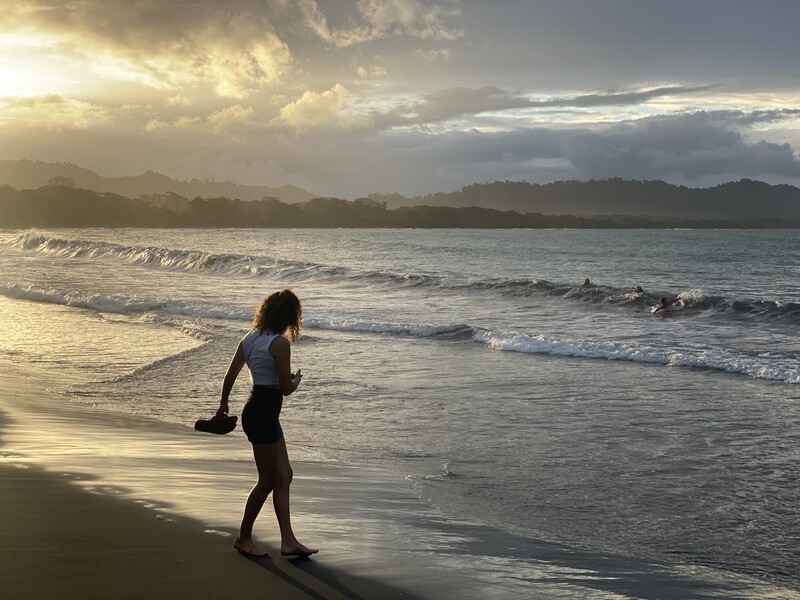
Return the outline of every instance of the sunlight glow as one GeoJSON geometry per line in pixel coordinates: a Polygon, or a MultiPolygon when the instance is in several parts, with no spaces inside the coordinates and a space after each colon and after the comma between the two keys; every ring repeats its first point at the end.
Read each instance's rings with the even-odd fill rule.
{"type": "Polygon", "coordinates": [[[46,54],[56,45],[52,39],[39,36],[1,32],[0,37],[0,97],[26,97],[61,92],[76,84],[76,81],[65,78],[55,62],[47,59],[46,54]]]}
{"type": "Polygon", "coordinates": [[[6,32],[0,32],[0,47],[45,47],[53,45],[50,39],[41,36],[6,32]]]}
{"type": "Polygon", "coordinates": [[[10,67],[0,61],[0,97],[28,97],[42,95],[76,85],[76,81],[43,74],[36,72],[37,65],[22,65],[20,60],[17,65],[10,67]]]}

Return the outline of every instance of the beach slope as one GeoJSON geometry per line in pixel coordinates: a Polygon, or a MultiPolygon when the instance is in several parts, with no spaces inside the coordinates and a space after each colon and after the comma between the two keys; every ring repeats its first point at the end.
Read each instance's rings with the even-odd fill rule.
{"type": "Polygon", "coordinates": [[[411,596],[371,581],[327,568],[311,560],[282,558],[276,548],[268,546],[271,558],[249,559],[239,555],[231,546],[230,539],[204,532],[203,524],[184,517],[167,517],[128,500],[88,492],[71,483],[68,479],[39,469],[12,464],[0,465],[0,579],[3,596],[16,599],[67,598],[95,599],[188,598],[221,599],[256,598],[305,599],[406,598],[411,596]]]}

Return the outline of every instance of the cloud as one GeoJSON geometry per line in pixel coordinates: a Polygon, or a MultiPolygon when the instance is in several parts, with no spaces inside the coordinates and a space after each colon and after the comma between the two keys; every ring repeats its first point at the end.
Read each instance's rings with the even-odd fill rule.
{"type": "Polygon", "coordinates": [[[560,178],[582,180],[615,177],[635,179],[660,179],[678,184],[703,185],[746,177],[778,181],[800,178],[800,161],[791,145],[748,136],[740,127],[745,124],[794,118],[800,111],[789,109],[777,111],[715,111],[646,118],[613,125],[579,129],[527,128],[493,132],[468,131],[434,135],[419,131],[395,132],[392,138],[399,141],[393,149],[384,148],[400,171],[409,166],[403,160],[414,161],[415,179],[444,190],[459,187],[458,182],[492,181],[498,179],[525,180],[543,182],[560,178]]]}
{"type": "Polygon", "coordinates": [[[208,117],[208,122],[214,132],[227,132],[234,128],[241,128],[255,125],[255,112],[253,108],[249,106],[243,106],[239,104],[235,104],[214,112],[208,117]]]}
{"type": "Polygon", "coordinates": [[[650,89],[613,93],[595,93],[535,102],[531,103],[531,107],[592,107],[618,105],[630,105],[641,104],[659,97],[691,94],[709,90],[718,86],[712,85],[698,85],[694,86],[676,85],[674,86],[664,86],[650,89]]]}
{"type": "Polygon", "coordinates": [[[418,0],[356,0],[354,10],[346,11],[343,18],[344,26],[331,28],[328,19],[315,0],[297,0],[293,2],[281,0],[280,4],[284,10],[297,15],[305,30],[326,43],[339,47],[348,47],[380,39],[394,37],[403,37],[452,41],[465,35],[463,28],[449,26],[448,22],[459,17],[461,13],[452,2],[423,3],[418,0]]]}
{"type": "Polygon", "coordinates": [[[800,101],[794,82],[797,36],[791,35],[799,3],[780,0],[780,11],[766,11],[752,3],[731,12],[723,0],[699,3],[679,0],[680,9],[666,11],[628,0],[581,3],[581,19],[575,19],[575,6],[559,1],[496,3],[473,0],[99,0],[7,0],[0,3],[0,93],[14,95],[0,103],[3,157],[77,161],[105,172],[153,169],[183,176],[247,177],[262,183],[304,182],[325,194],[353,195],[394,189],[411,194],[454,189],[473,182],[500,179],[539,181],[619,176],[704,185],[745,176],[796,183],[800,101]]]}
{"type": "MultiPolygon", "coordinates": [[[[301,170],[300,160],[318,163],[316,188],[351,197],[377,191],[397,191],[410,195],[458,189],[470,183],[500,180],[526,180],[540,183],[568,179],[584,180],[613,177],[636,179],[659,179],[682,185],[713,185],[745,176],[779,183],[800,178],[800,162],[791,146],[745,135],[719,114],[693,113],[671,117],[657,117],[597,128],[561,129],[542,127],[489,132],[473,131],[427,132],[423,130],[405,129],[351,139],[345,148],[332,139],[317,140],[312,149],[305,148],[301,156],[287,149],[284,166],[301,170]]],[[[748,114],[731,117],[746,119],[748,114]]]]}
{"type": "MultiPolygon", "coordinates": [[[[165,136],[154,131],[123,135],[108,127],[91,127],[86,130],[59,130],[36,147],[23,126],[4,128],[2,158],[11,157],[11,146],[44,160],[71,160],[104,173],[134,174],[153,167],[172,176],[237,180],[247,174],[247,181],[269,185],[295,183],[322,194],[353,198],[370,193],[398,191],[409,195],[456,190],[470,183],[499,180],[525,180],[541,183],[557,180],[614,177],[663,180],[684,185],[713,185],[746,176],[775,183],[799,180],[800,165],[791,145],[774,143],[755,133],[749,135],[737,129],[739,121],[774,118],[775,114],[752,115],[733,110],[647,118],[618,125],[561,129],[550,127],[524,128],[502,131],[450,131],[439,134],[412,128],[348,136],[334,135],[323,124],[306,130],[302,139],[279,135],[245,104],[234,104],[203,116],[183,116],[170,121],[165,136]],[[231,129],[236,138],[215,133],[214,126],[231,129]],[[114,148],[114,152],[97,155],[96,147],[114,148]]],[[[298,119],[317,102],[328,108],[323,110],[337,125],[341,117],[333,111],[335,89],[305,94],[285,106],[292,106],[298,119]]]]}
{"type": "Polygon", "coordinates": [[[169,130],[193,130],[220,135],[233,134],[247,128],[264,128],[265,124],[257,122],[255,110],[251,107],[238,104],[234,104],[212,112],[204,117],[185,115],[180,116],[170,121],[165,121],[159,118],[150,119],[145,126],[146,131],[155,132],[169,130]]]}
{"type": "Polygon", "coordinates": [[[374,112],[373,118],[377,127],[381,129],[418,124],[443,122],[467,114],[477,114],[489,111],[526,107],[530,102],[521,96],[517,96],[495,87],[487,86],[477,89],[457,87],[440,90],[424,95],[421,101],[402,104],[383,113],[374,112]]]}
{"type": "Polygon", "coordinates": [[[222,96],[243,97],[249,92],[279,82],[293,65],[293,58],[286,43],[279,37],[266,13],[251,7],[249,2],[181,2],[154,0],[131,2],[124,0],[89,0],[81,2],[54,3],[47,0],[31,0],[7,6],[0,15],[0,24],[5,28],[55,39],[61,50],[82,58],[87,66],[103,75],[133,81],[153,87],[174,90],[195,86],[206,86],[222,96]]]}
{"type": "Polygon", "coordinates": [[[190,100],[184,96],[180,95],[181,94],[176,94],[176,95],[168,97],[165,102],[168,106],[185,106],[190,104],[190,100]]]}
{"type": "Polygon", "coordinates": [[[26,97],[7,97],[0,99],[0,126],[7,126],[17,123],[24,123],[26,127],[33,128],[41,127],[50,130],[77,129],[85,129],[93,125],[106,121],[110,116],[105,108],[83,101],[58,95],[53,95],[26,97]]]}
{"type": "Polygon", "coordinates": [[[425,50],[417,49],[414,54],[423,60],[429,62],[435,62],[441,60],[445,61],[449,60],[452,54],[452,50],[448,48],[443,49],[425,50]]]}
{"type": "Polygon", "coordinates": [[[772,123],[794,118],[800,114],[800,109],[787,109],[763,109],[750,111],[734,110],[726,110],[704,111],[700,113],[707,122],[716,124],[727,127],[744,127],[761,123],[772,123]]]}
{"type": "Polygon", "coordinates": [[[426,95],[421,103],[417,104],[413,109],[419,122],[439,122],[467,114],[471,115],[494,111],[499,111],[530,106],[530,101],[521,96],[506,92],[495,87],[488,86],[477,89],[461,88],[451,88],[437,91],[426,95]]]}
{"type": "Polygon", "coordinates": [[[459,15],[458,11],[443,4],[426,6],[417,0],[358,0],[357,5],[358,10],[364,20],[368,23],[373,34],[381,36],[395,34],[399,34],[426,39],[433,39],[452,40],[463,36],[463,31],[459,29],[453,29],[445,26],[444,22],[447,18],[459,15]]]}
{"type": "Polygon", "coordinates": [[[357,61],[353,61],[353,67],[356,73],[359,78],[376,77],[383,77],[387,75],[387,70],[383,62],[383,57],[380,55],[376,55],[372,61],[372,65],[366,66],[357,61]]]}
{"type": "MultiPolygon", "coordinates": [[[[693,182],[715,176],[721,178],[732,176],[761,177],[765,176],[800,177],[800,163],[790,145],[773,143],[763,140],[751,141],[746,134],[730,126],[730,115],[724,120],[722,114],[699,112],[675,117],[657,117],[611,127],[604,132],[581,132],[566,139],[565,155],[580,173],[586,178],[615,177],[693,182]]],[[[759,118],[759,115],[733,115],[733,120],[759,118]]]]}
{"type": "Polygon", "coordinates": [[[372,114],[377,127],[384,128],[442,122],[469,115],[518,109],[553,108],[574,108],[641,104],[659,97],[691,94],[707,90],[714,86],[683,86],[677,85],[612,93],[598,93],[539,100],[491,86],[477,88],[455,87],[440,90],[424,95],[420,101],[402,104],[381,114],[372,114]]]}
{"type": "Polygon", "coordinates": [[[337,115],[340,109],[346,106],[349,94],[348,90],[338,82],[330,89],[322,93],[307,91],[298,99],[286,105],[280,109],[280,115],[273,123],[280,126],[287,126],[299,133],[332,121],[337,115]]]}
{"type": "MultiPolygon", "coordinates": [[[[315,0],[230,0],[224,3],[213,0],[87,0],[58,3],[47,0],[11,1],[0,6],[0,31],[14,32],[17,37],[39,41],[50,54],[50,62],[70,57],[71,69],[80,64],[85,77],[93,76],[102,80],[124,81],[174,95],[210,91],[218,96],[247,100],[254,92],[280,85],[296,73],[297,61],[290,47],[290,38],[305,58],[320,55],[321,48],[314,47],[311,40],[340,48],[350,47],[386,38],[453,40],[463,36],[464,31],[448,24],[460,14],[452,1],[422,3],[418,0],[358,0],[348,3],[326,5],[324,13],[315,0]],[[330,27],[326,13],[336,15],[338,27],[330,27]]],[[[386,74],[386,65],[360,65],[357,69],[361,77],[386,74]]]]}
{"type": "Polygon", "coordinates": [[[297,24],[296,28],[301,31],[312,34],[315,37],[330,44],[335,44],[334,35],[329,28],[327,18],[315,0],[280,0],[278,4],[282,12],[286,14],[290,23],[296,19],[297,24]]]}

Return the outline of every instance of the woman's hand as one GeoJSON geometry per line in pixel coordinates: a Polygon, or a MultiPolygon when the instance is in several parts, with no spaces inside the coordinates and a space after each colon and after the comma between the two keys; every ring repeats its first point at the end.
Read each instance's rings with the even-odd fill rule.
{"type": "Polygon", "coordinates": [[[216,413],[215,418],[222,418],[227,416],[229,411],[229,406],[227,401],[221,401],[218,409],[216,413]]]}

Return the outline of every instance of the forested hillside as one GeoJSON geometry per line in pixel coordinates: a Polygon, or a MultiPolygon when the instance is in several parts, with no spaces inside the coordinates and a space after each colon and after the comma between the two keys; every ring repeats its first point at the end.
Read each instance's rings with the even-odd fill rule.
{"type": "Polygon", "coordinates": [[[17,190],[9,186],[0,187],[0,228],[8,229],[38,227],[228,227],[251,228],[274,227],[313,227],[322,228],[345,227],[447,228],[626,228],[701,227],[800,227],[800,219],[705,219],[701,220],[628,216],[593,218],[570,215],[543,215],[539,213],[523,213],[478,207],[409,206],[390,209],[385,203],[366,198],[351,201],[335,198],[317,198],[301,203],[288,204],[274,198],[249,201],[224,197],[214,198],[186,198],[173,193],[151,195],[133,199],[115,194],[98,192],[66,186],[51,185],[35,189],[17,190]]]}

